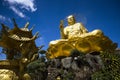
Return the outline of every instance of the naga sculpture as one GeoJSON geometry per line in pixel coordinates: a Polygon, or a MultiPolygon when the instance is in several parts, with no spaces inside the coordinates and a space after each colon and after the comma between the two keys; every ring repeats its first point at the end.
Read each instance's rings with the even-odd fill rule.
{"type": "Polygon", "coordinates": [[[3,50],[6,55],[7,60],[1,60],[0,63],[0,69],[10,69],[14,71],[19,77],[20,80],[22,79],[23,80],[26,76],[27,75],[28,79],[25,79],[25,80],[29,80],[31,79],[29,75],[28,74],[25,73],[25,69],[27,65],[28,64],[33,61],[37,59],[39,56],[38,52],[39,48],[35,45],[35,39],[37,39],[38,35],[38,31],[33,37],[32,31],[32,27],[29,31],[28,27],[29,25],[28,21],[26,24],[23,28],[19,28],[16,23],[14,19],[13,20],[14,24],[14,28],[10,30],[6,25],[2,24],[1,24],[2,26],[0,40],[0,46],[3,47],[3,50]],[[16,56],[19,55],[19,57],[16,56]]]}

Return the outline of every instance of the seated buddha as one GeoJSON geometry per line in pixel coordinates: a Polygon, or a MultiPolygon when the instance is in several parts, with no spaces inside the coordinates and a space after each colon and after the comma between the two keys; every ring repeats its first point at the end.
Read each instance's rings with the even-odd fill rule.
{"type": "Polygon", "coordinates": [[[88,32],[88,31],[84,26],[83,24],[79,22],[80,23],[77,23],[74,16],[72,15],[71,15],[67,17],[68,27],[67,25],[64,29],[63,22],[64,21],[61,21],[60,26],[61,39],[52,41],[51,40],[50,45],[52,45],[56,44],[61,41],[67,41],[69,39],[77,37],[83,37],[81,38],[88,36],[95,35],[99,35],[97,36],[102,35],[103,35],[102,31],[100,30],[95,30],[91,32],[88,32]]]}
{"type": "Polygon", "coordinates": [[[108,50],[113,52],[116,47],[114,43],[112,43],[112,41],[106,36],[104,36],[103,32],[101,30],[97,29],[90,32],[85,28],[83,24],[79,22],[80,23],[77,23],[74,16],[72,15],[71,15],[67,17],[68,27],[67,25],[64,29],[63,21],[61,21],[60,25],[60,29],[61,39],[50,41],[49,46],[50,47],[46,50],[48,51],[47,56],[49,58],[56,58],[61,57],[72,56],[72,55],[75,49],[76,50],[78,51],[87,54],[85,53],[99,52],[108,50]]]}

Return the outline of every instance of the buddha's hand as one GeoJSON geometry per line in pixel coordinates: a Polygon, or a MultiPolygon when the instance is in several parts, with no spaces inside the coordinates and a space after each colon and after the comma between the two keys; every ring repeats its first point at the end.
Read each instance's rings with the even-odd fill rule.
{"type": "Polygon", "coordinates": [[[64,23],[63,22],[65,21],[61,20],[60,23],[59,29],[60,28],[61,39],[65,39],[66,38],[64,32],[64,23]]]}
{"type": "Polygon", "coordinates": [[[60,31],[63,31],[64,27],[64,21],[62,19],[60,22],[60,27],[59,25],[60,31]]]}

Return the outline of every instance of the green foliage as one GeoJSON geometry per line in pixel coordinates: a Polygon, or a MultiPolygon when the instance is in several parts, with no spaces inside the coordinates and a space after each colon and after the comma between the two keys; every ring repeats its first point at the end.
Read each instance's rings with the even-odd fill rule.
{"type": "Polygon", "coordinates": [[[85,57],[85,54],[84,53],[79,51],[76,49],[75,49],[71,51],[71,55],[72,57],[79,56],[81,59],[85,57]]]}
{"type": "Polygon", "coordinates": [[[45,59],[43,58],[41,58],[33,62],[31,62],[31,63],[27,65],[28,72],[31,73],[36,73],[37,70],[37,72],[41,71],[39,72],[44,72],[46,69],[45,59]]]}
{"type": "Polygon", "coordinates": [[[105,52],[101,54],[101,57],[103,61],[104,67],[104,68],[99,71],[94,73],[92,76],[92,80],[120,80],[120,55],[118,54],[105,52]]]}
{"type": "Polygon", "coordinates": [[[28,64],[27,67],[27,72],[31,75],[32,79],[33,80],[33,79],[36,80],[46,80],[47,75],[48,73],[47,72],[47,68],[46,64],[45,59],[46,58],[42,57],[37,60],[28,64]]]}

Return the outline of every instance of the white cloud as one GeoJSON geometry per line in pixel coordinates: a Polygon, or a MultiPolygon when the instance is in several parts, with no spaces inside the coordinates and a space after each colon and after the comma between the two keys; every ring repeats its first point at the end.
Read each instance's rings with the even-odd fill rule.
{"type": "Polygon", "coordinates": [[[6,19],[7,18],[1,15],[0,16],[0,20],[1,20],[5,21],[6,19]]]}
{"type": "Polygon", "coordinates": [[[26,16],[22,13],[22,12],[18,10],[13,6],[11,6],[10,9],[11,9],[19,16],[23,18],[26,16]]]}
{"type": "Polygon", "coordinates": [[[13,11],[19,16],[23,18],[25,17],[25,14],[23,13],[23,9],[27,11],[34,12],[38,9],[35,7],[34,0],[3,0],[8,3],[11,10],[13,11]]]}
{"type": "Polygon", "coordinates": [[[20,6],[20,8],[23,8],[29,11],[33,12],[37,10],[37,8],[35,8],[34,0],[3,0],[6,1],[11,5],[16,5],[16,4],[20,6]]]}
{"type": "Polygon", "coordinates": [[[5,16],[1,15],[0,16],[0,20],[3,21],[7,21],[11,22],[10,18],[6,18],[5,16]]]}

